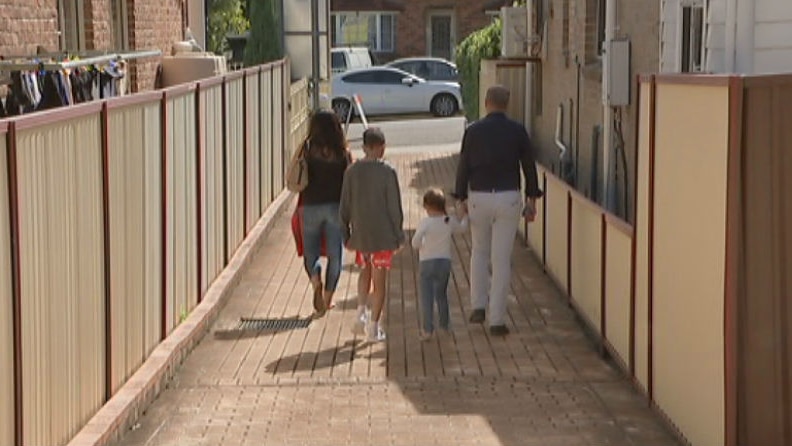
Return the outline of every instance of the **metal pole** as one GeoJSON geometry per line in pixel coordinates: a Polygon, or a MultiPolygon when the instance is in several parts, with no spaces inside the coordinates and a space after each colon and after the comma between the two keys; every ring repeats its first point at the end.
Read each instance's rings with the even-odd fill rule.
{"type": "Polygon", "coordinates": [[[312,47],[312,107],[315,111],[319,109],[320,105],[319,95],[320,87],[320,53],[319,0],[311,0],[311,15],[312,23],[311,27],[312,47]]]}

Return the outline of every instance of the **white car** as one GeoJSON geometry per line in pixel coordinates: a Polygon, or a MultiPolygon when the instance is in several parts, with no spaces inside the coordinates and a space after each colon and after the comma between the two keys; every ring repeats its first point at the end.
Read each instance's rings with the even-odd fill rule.
{"type": "Polygon", "coordinates": [[[363,110],[366,115],[379,115],[430,112],[437,116],[447,117],[452,116],[463,109],[463,105],[460,86],[455,82],[442,82],[428,81],[401,70],[388,67],[373,67],[345,72],[334,76],[332,82],[332,107],[340,118],[345,121],[353,105],[353,97],[357,94],[361,101],[363,110]]]}

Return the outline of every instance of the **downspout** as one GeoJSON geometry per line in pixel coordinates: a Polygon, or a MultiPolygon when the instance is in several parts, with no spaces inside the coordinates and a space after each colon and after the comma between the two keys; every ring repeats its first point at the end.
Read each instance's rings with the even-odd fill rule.
{"type": "Polygon", "coordinates": [[[559,173],[561,178],[565,178],[565,161],[567,157],[568,147],[562,142],[563,120],[563,103],[560,103],[557,108],[554,140],[556,147],[560,150],[559,157],[559,173]]]}
{"type": "Polygon", "coordinates": [[[576,87],[576,103],[577,105],[575,119],[575,131],[574,148],[575,152],[574,161],[574,178],[575,186],[577,186],[579,175],[579,165],[580,143],[580,126],[581,82],[582,66],[579,55],[575,55],[575,60],[577,72],[576,87]]]}
{"type": "Polygon", "coordinates": [[[610,74],[611,69],[609,55],[611,42],[615,39],[616,19],[616,8],[617,4],[616,0],[606,0],[605,34],[604,39],[602,87],[603,119],[603,140],[601,172],[602,176],[600,190],[601,203],[607,209],[611,209],[609,201],[611,187],[614,187],[610,183],[610,157],[613,146],[613,133],[614,111],[610,105],[608,97],[610,74]]]}
{"type": "Polygon", "coordinates": [[[727,0],[726,16],[725,55],[724,71],[733,73],[736,72],[736,52],[737,30],[737,14],[738,0],[727,0]]]}

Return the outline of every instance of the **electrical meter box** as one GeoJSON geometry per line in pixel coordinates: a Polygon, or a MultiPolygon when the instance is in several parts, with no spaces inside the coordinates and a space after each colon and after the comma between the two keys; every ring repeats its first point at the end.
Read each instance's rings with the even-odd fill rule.
{"type": "Polygon", "coordinates": [[[627,106],[630,102],[631,79],[630,72],[630,40],[611,40],[607,45],[605,54],[609,69],[605,71],[608,75],[603,98],[605,105],[617,107],[618,106],[627,106]]]}

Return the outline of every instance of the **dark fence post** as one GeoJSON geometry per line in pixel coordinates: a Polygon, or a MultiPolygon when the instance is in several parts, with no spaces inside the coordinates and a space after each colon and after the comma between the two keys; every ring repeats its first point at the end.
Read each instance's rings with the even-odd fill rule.
{"type": "Polygon", "coordinates": [[[14,383],[15,439],[17,446],[24,446],[23,401],[23,369],[21,295],[20,236],[18,185],[16,122],[10,122],[7,136],[7,157],[9,208],[9,217],[11,252],[12,280],[12,300],[14,383]]]}
{"type": "Polygon", "coordinates": [[[107,102],[103,102],[100,116],[101,138],[102,186],[103,241],[104,269],[105,337],[105,402],[109,401],[113,393],[112,370],[113,357],[112,338],[113,333],[112,324],[111,262],[110,234],[110,192],[109,179],[110,175],[109,168],[109,119],[107,102]]]}

